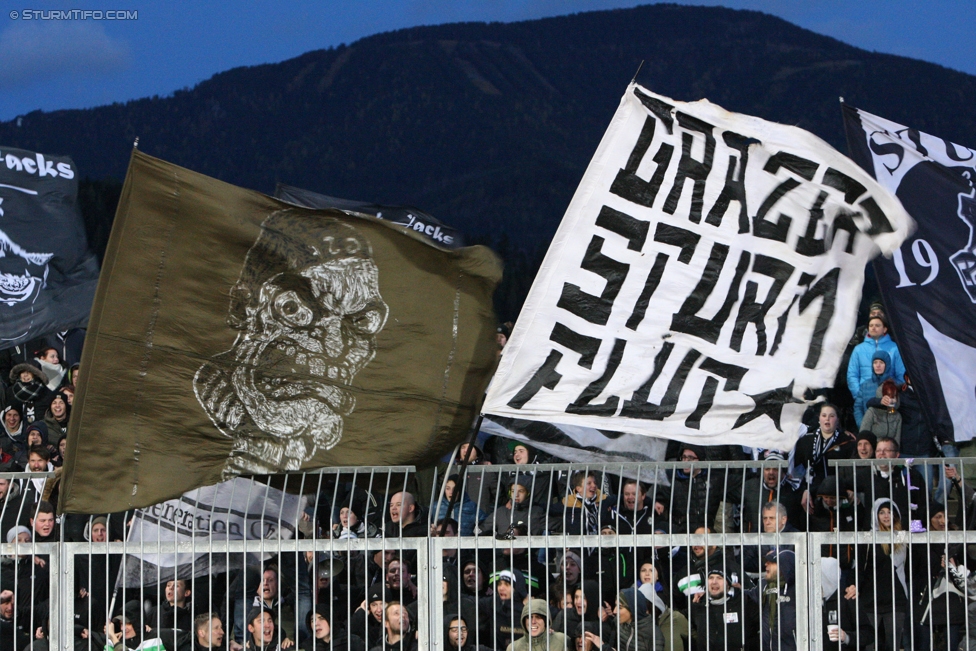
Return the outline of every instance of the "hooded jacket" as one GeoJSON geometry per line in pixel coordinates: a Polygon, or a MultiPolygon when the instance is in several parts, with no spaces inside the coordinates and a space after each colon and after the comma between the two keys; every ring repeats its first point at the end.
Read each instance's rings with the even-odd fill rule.
{"type": "Polygon", "coordinates": [[[847,380],[848,388],[855,400],[862,382],[870,378],[873,374],[872,361],[874,353],[880,350],[887,352],[890,357],[891,364],[889,365],[894,378],[899,385],[904,383],[905,367],[897,345],[887,333],[876,341],[869,337],[855,347],[850,358],[847,371],[847,380]]]}
{"type": "Polygon", "coordinates": [[[872,531],[876,531],[877,543],[859,546],[858,555],[859,562],[857,575],[858,597],[862,607],[876,607],[886,610],[895,607],[902,612],[906,612],[909,591],[907,569],[907,546],[903,544],[890,545],[891,532],[879,530],[878,513],[882,506],[887,506],[891,509],[893,517],[897,515],[904,529],[906,524],[897,503],[887,498],[875,499],[871,514],[872,531]]]}
{"type": "Polygon", "coordinates": [[[877,349],[871,357],[871,373],[863,379],[855,392],[851,389],[854,394],[854,413],[855,419],[860,429],[864,429],[861,424],[867,409],[867,403],[877,395],[877,390],[885,380],[894,377],[892,367],[891,356],[884,349],[877,349]],[[880,374],[874,374],[873,369],[873,360],[880,360],[885,363],[885,370],[880,374]]]}
{"type": "Polygon", "coordinates": [[[765,556],[769,560],[774,559],[777,564],[777,579],[774,584],[763,579],[760,585],[747,591],[747,596],[759,605],[762,648],[780,651],[796,651],[798,647],[796,637],[796,617],[795,552],[787,550],[772,550],[765,556]]]}
{"type": "Polygon", "coordinates": [[[730,586],[727,579],[727,591],[719,597],[713,597],[707,593],[701,601],[691,603],[690,618],[701,648],[729,650],[728,651],[758,648],[758,637],[757,633],[759,628],[757,603],[744,597],[740,589],[730,586]]]}
{"type": "Polygon", "coordinates": [[[337,612],[330,613],[328,604],[319,604],[307,614],[306,619],[309,629],[313,632],[313,636],[302,642],[298,647],[303,651],[352,651],[365,651],[365,645],[362,639],[355,635],[348,634],[342,627],[340,621],[343,616],[337,612]],[[330,639],[327,643],[314,637],[314,626],[316,613],[330,622],[330,639]]]}
{"type": "Polygon", "coordinates": [[[549,631],[549,622],[550,616],[547,602],[541,599],[532,599],[522,607],[521,622],[524,635],[508,646],[506,651],[564,651],[569,649],[569,639],[562,633],[549,631]],[[531,615],[537,615],[543,617],[546,621],[546,628],[539,636],[531,637],[529,621],[531,615]]]}
{"type": "Polygon", "coordinates": [[[36,420],[42,419],[54,396],[53,392],[44,385],[46,379],[41,370],[32,364],[22,363],[13,367],[10,374],[10,385],[6,393],[6,404],[15,406],[22,415],[22,420],[28,424],[32,423],[36,420]],[[29,382],[22,382],[19,375],[23,372],[29,372],[33,375],[29,382]]]}

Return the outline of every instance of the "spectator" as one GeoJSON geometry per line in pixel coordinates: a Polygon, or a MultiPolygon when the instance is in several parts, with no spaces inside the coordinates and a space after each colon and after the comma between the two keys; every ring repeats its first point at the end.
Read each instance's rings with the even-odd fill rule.
{"type": "Polygon", "coordinates": [[[794,651],[798,648],[796,634],[795,556],[793,550],[769,549],[765,556],[765,573],[760,585],[747,591],[747,596],[759,606],[760,618],[761,648],[782,651],[794,651]]]}
{"type": "Polygon", "coordinates": [[[351,615],[349,631],[353,635],[362,639],[366,645],[370,648],[382,639],[384,632],[383,621],[385,605],[383,591],[377,588],[371,591],[356,611],[351,615]]]}
{"type": "Polygon", "coordinates": [[[473,639],[470,635],[472,628],[468,623],[464,615],[452,614],[445,615],[445,634],[444,632],[445,646],[447,649],[461,651],[490,651],[487,647],[475,644],[473,641],[469,644],[469,639],[473,639]]]}
{"type": "MultiPolygon", "coordinates": [[[[507,646],[507,651],[534,651],[543,649],[556,651],[568,648],[568,639],[564,634],[557,632],[549,632],[549,612],[547,602],[541,599],[530,599],[521,610],[522,637],[516,640],[507,646]]],[[[496,649],[500,648],[496,645],[496,649]]]]}
{"type": "Polygon", "coordinates": [[[299,647],[303,651],[364,651],[365,646],[362,640],[357,636],[349,634],[338,625],[333,628],[332,619],[336,613],[330,611],[328,604],[319,603],[313,610],[308,613],[307,620],[308,625],[313,634],[310,638],[306,639],[299,647]]]}
{"type": "Polygon", "coordinates": [[[246,651],[281,651],[294,647],[293,641],[287,637],[279,641],[276,635],[276,627],[273,612],[260,606],[255,606],[249,611],[246,621],[249,635],[245,647],[246,651]]]}
{"type": "Polygon", "coordinates": [[[478,621],[478,605],[476,600],[472,597],[459,592],[456,568],[451,567],[443,569],[442,576],[442,597],[444,613],[459,613],[465,621],[470,623],[470,631],[474,637],[479,638],[487,632],[488,622],[484,612],[480,613],[483,621],[478,621]]]}
{"type": "Polygon", "coordinates": [[[508,488],[509,500],[503,505],[498,507],[490,518],[485,519],[479,530],[484,533],[502,536],[510,535],[513,527],[520,523],[525,524],[530,535],[536,535],[544,531],[545,521],[545,513],[542,509],[531,504],[529,488],[531,477],[525,474],[518,474],[508,488]]]}
{"type": "Polygon", "coordinates": [[[512,464],[526,467],[510,473],[510,481],[515,474],[529,476],[528,485],[531,503],[544,509],[548,509],[552,500],[551,473],[532,469],[531,465],[538,465],[540,461],[539,453],[529,445],[523,442],[516,442],[512,441],[512,464]]]}
{"type": "Polygon", "coordinates": [[[406,608],[394,600],[386,604],[384,622],[385,634],[380,644],[371,648],[377,651],[415,651],[417,647],[417,642],[411,631],[409,615],[406,608]]]}
{"type": "Polygon", "coordinates": [[[26,423],[30,424],[42,418],[55,394],[45,386],[46,379],[40,369],[32,364],[24,363],[15,365],[10,373],[11,384],[6,392],[6,404],[14,406],[19,412],[26,423]]]}
{"type": "MultiPolygon", "coordinates": [[[[871,468],[871,483],[863,488],[871,491],[866,496],[869,504],[876,504],[880,498],[891,499],[898,507],[900,518],[904,518],[907,529],[924,531],[927,521],[928,496],[924,479],[916,469],[907,464],[879,465],[871,468]]],[[[898,459],[900,455],[898,443],[894,439],[882,438],[877,442],[876,455],[877,459],[898,459]]]]}
{"type": "Polygon", "coordinates": [[[193,618],[187,603],[191,593],[186,580],[179,579],[167,581],[164,588],[164,593],[166,604],[155,605],[150,613],[148,624],[152,629],[179,629],[185,631],[191,630],[193,618]]]}
{"type": "MultiPolygon", "coordinates": [[[[802,494],[798,489],[799,483],[790,478],[784,467],[768,464],[762,467],[760,476],[748,478],[743,484],[741,499],[741,525],[743,533],[756,533],[761,530],[762,510],[765,504],[775,501],[784,506],[789,522],[795,526],[801,526],[804,520],[804,512],[801,504],[802,494]]],[[[766,450],[764,454],[764,462],[783,462],[786,456],[775,450],[766,450]]],[[[737,502],[735,495],[737,486],[729,486],[729,500],[737,502]]]]}
{"type": "Polygon", "coordinates": [[[47,347],[39,350],[36,354],[34,360],[40,368],[45,378],[45,386],[52,391],[57,391],[66,381],[66,368],[61,364],[58,350],[52,347],[47,347]]]}
{"type": "Polygon", "coordinates": [[[617,596],[614,612],[615,620],[609,620],[605,629],[610,628],[611,636],[616,632],[616,644],[605,643],[603,647],[604,651],[660,651],[664,649],[664,634],[656,625],[655,619],[648,612],[648,604],[642,593],[633,587],[620,591],[617,596]]]}
{"type": "Polygon", "coordinates": [[[892,532],[903,531],[898,505],[883,497],[874,503],[871,518],[872,528],[876,533],[877,543],[859,546],[856,582],[860,611],[865,613],[875,630],[878,638],[876,648],[880,651],[894,651],[899,649],[906,620],[911,618],[908,608],[908,595],[910,591],[906,572],[907,548],[903,543],[890,544],[892,532]]]}
{"type": "Polygon", "coordinates": [[[801,500],[802,507],[809,512],[812,508],[812,495],[821,481],[829,475],[834,474],[834,469],[827,464],[831,460],[852,458],[856,447],[856,438],[838,428],[838,415],[836,407],[828,403],[822,403],[819,410],[819,430],[802,436],[797,442],[790,459],[790,475],[802,479],[804,489],[801,500]]]}
{"type": "Polygon", "coordinates": [[[517,614],[520,611],[527,593],[525,581],[519,570],[504,570],[492,575],[490,582],[494,587],[494,596],[481,598],[479,608],[488,622],[488,633],[486,638],[487,644],[497,650],[509,647],[516,637],[525,634],[517,614]]]}
{"type": "Polygon", "coordinates": [[[642,483],[633,478],[623,479],[620,503],[609,503],[607,509],[603,511],[604,522],[611,524],[620,535],[643,534],[653,534],[654,530],[655,516],[664,513],[664,505],[660,503],[650,503],[646,501],[647,492],[642,483]]]}
{"type": "Polygon", "coordinates": [[[861,422],[860,429],[872,432],[879,437],[893,438],[900,443],[902,430],[902,417],[899,411],[900,404],[899,389],[891,378],[885,380],[877,390],[877,395],[867,402],[867,411],[861,422]]]}
{"type": "Polygon", "coordinates": [[[869,431],[860,431],[856,438],[856,458],[864,460],[875,458],[875,450],[877,443],[877,436],[873,433],[869,431]]]}
{"type": "Polygon", "coordinates": [[[26,434],[21,413],[15,405],[7,405],[1,413],[4,432],[5,436],[0,436],[0,450],[12,456],[26,447],[26,434]]]}
{"type": "Polygon", "coordinates": [[[820,562],[822,578],[822,623],[821,640],[823,640],[823,648],[837,648],[854,650],[868,648],[874,641],[874,633],[867,617],[858,614],[856,598],[852,593],[842,588],[842,576],[837,558],[822,558],[820,562]]]}
{"type": "MultiPolygon", "coordinates": [[[[329,621],[339,627],[344,629],[351,611],[350,592],[351,586],[345,572],[346,568],[341,558],[333,558],[326,552],[321,560],[316,564],[310,564],[309,570],[313,572],[312,591],[314,597],[311,601],[332,613],[329,621]]],[[[310,626],[309,632],[313,631],[310,626]]]]}
{"type": "Polygon", "coordinates": [[[495,489],[494,482],[486,479],[486,475],[482,468],[490,465],[481,449],[472,444],[465,443],[460,446],[456,462],[459,466],[467,456],[468,464],[465,474],[464,483],[467,494],[477,505],[480,510],[486,513],[491,513],[495,507],[495,489]]]}
{"type": "MultiPolygon", "coordinates": [[[[957,649],[965,628],[967,609],[964,586],[955,585],[952,574],[947,570],[965,559],[963,544],[939,543],[912,544],[911,549],[911,580],[909,584],[913,593],[911,601],[914,618],[913,636],[915,644],[914,649],[929,649],[929,640],[948,640],[947,649],[957,649]]],[[[943,533],[956,527],[946,522],[945,507],[935,502],[930,508],[928,528],[930,532],[943,533]]]]}
{"type": "Polygon", "coordinates": [[[446,479],[444,486],[444,494],[434,510],[436,517],[432,518],[432,522],[441,522],[449,517],[458,522],[460,526],[460,536],[472,536],[476,527],[485,519],[486,515],[469,496],[464,489],[464,483],[458,474],[453,474],[446,479]],[[458,491],[460,495],[449,515],[448,509],[456,491],[458,491]]]}
{"type": "Polygon", "coordinates": [[[463,584],[461,588],[463,593],[479,599],[490,595],[488,580],[488,573],[482,565],[481,557],[477,555],[477,552],[466,550],[462,555],[461,567],[463,584]]]}
{"type": "Polygon", "coordinates": [[[563,499],[561,508],[556,507],[560,513],[562,526],[560,532],[566,535],[599,535],[601,528],[600,524],[601,520],[607,517],[601,513],[609,506],[604,501],[607,496],[599,490],[595,471],[578,471],[571,476],[570,485],[572,492],[563,499]]]}
{"type": "MultiPolygon", "coordinates": [[[[839,476],[833,476],[824,480],[817,491],[817,496],[814,502],[814,509],[809,520],[809,530],[813,532],[853,532],[869,521],[863,507],[846,484],[838,484],[839,476]]],[[[824,544],[821,549],[821,557],[837,559],[845,570],[851,569],[854,562],[854,548],[850,545],[824,544]]]]}
{"type": "Polygon", "coordinates": [[[662,631],[664,638],[664,651],[684,651],[690,634],[688,620],[682,613],[673,611],[666,601],[667,596],[659,577],[658,571],[654,563],[645,563],[641,565],[638,589],[642,593],[649,604],[650,614],[655,617],[658,628],[662,631]]]}
{"type": "Polygon", "coordinates": [[[67,434],[68,424],[71,409],[67,397],[64,393],[59,391],[54,395],[46,412],[44,418],[44,422],[48,430],[49,436],[53,436],[55,440],[67,434]]]}
{"type": "Polygon", "coordinates": [[[901,390],[898,409],[902,418],[900,447],[903,454],[910,458],[926,458],[936,456],[938,452],[933,439],[926,425],[919,398],[913,386],[907,373],[901,390]]]}
{"type": "Polygon", "coordinates": [[[875,352],[882,350],[890,356],[890,368],[895,381],[899,385],[904,382],[905,369],[897,345],[888,334],[887,324],[883,316],[874,316],[869,318],[868,325],[867,338],[855,347],[851,355],[848,366],[847,377],[848,388],[856,401],[862,382],[870,378],[873,372],[872,361],[875,352]]]}
{"type": "Polygon", "coordinates": [[[581,586],[582,565],[582,561],[579,554],[570,550],[566,550],[556,558],[557,577],[562,580],[563,585],[568,589],[574,590],[581,586]]]}
{"type": "MultiPolygon", "coordinates": [[[[724,476],[722,472],[711,468],[704,469],[700,466],[692,465],[687,468],[675,470],[672,477],[670,499],[667,509],[669,513],[671,534],[679,534],[690,533],[701,527],[713,527],[719,507],[723,498],[724,476]]],[[[679,450],[679,461],[694,462],[706,460],[706,452],[702,447],[685,443],[679,450]]]]}
{"type": "MultiPolygon", "coordinates": [[[[286,638],[294,638],[296,625],[295,612],[292,604],[280,598],[278,569],[274,566],[267,566],[262,573],[262,579],[252,603],[252,611],[256,608],[261,608],[275,615],[275,621],[271,623],[273,627],[277,621],[282,622],[280,626],[286,638]]],[[[252,623],[254,618],[252,616],[248,621],[252,623]]],[[[249,622],[248,628],[249,632],[252,625],[249,622]]],[[[266,642],[270,639],[265,637],[266,642]]]]}
{"type": "Polygon", "coordinates": [[[560,611],[553,620],[551,629],[561,632],[570,637],[580,623],[584,621],[590,621],[597,622],[606,620],[608,616],[605,605],[600,598],[601,592],[599,584],[594,581],[583,581],[581,586],[572,592],[573,596],[572,602],[560,611]]]}
{"type": "Polygon", "coordinates": [[[221,619],[216,613],[208,612],[198,615],[193,621],[193,651],[223,651],[224,647],[223,645],[225,633],[221,619]]]}
{"type": "Polygon", "coordinates": [[[692,627],[696,631],[699,648],[727,651],[753,649],[757,647],[759,626],[758,610],[754,602],[744,599],[740,589],[736,588],[719,568],[713,568],[707,576],[707,597],[691,603],[690,611],[692,627]]]}
{"type": "Polygon", "coordinates": [[[384,590],[387,597],[387,601],[394,600],[405,605],[414,604],[418,595],[418,588],[413,581],[408,562],[404,559],[392,559],[387,567],[384,590]]]}
{"type": "Polygon", "coordinates": [[[419,508],[413,495],[406,491],[396,492],[390,499],[389,506],[389,521],[384,536],[389,537],[425,537],[427,533],[427,527],[425,523],[419,520],[419,508]]]}
{"type": "Polygon", "coordinates": [[[878,390],[884,381],[892,378],[892,370],[890,356],[883,350],[878,350],[873,355],[871,363],[872,373],[862,381],[855,394],[854,411],[855,420],[860,430],[869,429],[869,428],[861,426],[869,401],[875,398],[878,390]]]}

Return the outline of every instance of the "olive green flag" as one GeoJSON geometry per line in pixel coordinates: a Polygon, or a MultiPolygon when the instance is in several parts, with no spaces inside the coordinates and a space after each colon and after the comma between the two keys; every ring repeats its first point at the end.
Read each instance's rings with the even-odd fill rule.
{"type": "Polygon", "coordinates": [[[431,463],[469,432],[497,359],[492,294],[501,276],[500,262],[487,247],[444,250],[398,225],[340,211],[303,209],[202,175],[134,151],[130,163],[93,306],[70,426],[60,505],[63,512],[109,512],[147,506],[238,475],[278,473],[323,467],[431,463]]]}

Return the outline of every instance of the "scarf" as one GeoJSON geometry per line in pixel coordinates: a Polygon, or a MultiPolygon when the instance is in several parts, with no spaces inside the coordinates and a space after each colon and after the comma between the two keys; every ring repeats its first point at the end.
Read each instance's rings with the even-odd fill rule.
{"type": "Polygon", "coordinates": [[[23,403],[31,402],[37,398],[46,387],[34,378],[28,383],[24,383],[19,380],[14,383],[13,390],[14,397],[19,401],[23,403]]]}
{"type": "Polygon", "coordinates": [[[819,428],[815,434],[815,439],[813,443],[812,457],[810,462],[810,466],[806,472],[807,480],[808,484],[812,483],[813,475],[813,467],[819,464],[823,466],[824,475],[828,474],[826,461],[823,458],[826,453],[830,451],[840,438],[841,434],[840,430],[835,430],[828,439],[824,439],[822,432],[819,428]]]}
{"type": "Polygon", "coordinates": [[[60,386],[66,371],[60,364],[51,364],[45,361],[38,359],[34,359],[40,366],[47,381],[46,385],[50,390],[55,391],[60,386]]]}

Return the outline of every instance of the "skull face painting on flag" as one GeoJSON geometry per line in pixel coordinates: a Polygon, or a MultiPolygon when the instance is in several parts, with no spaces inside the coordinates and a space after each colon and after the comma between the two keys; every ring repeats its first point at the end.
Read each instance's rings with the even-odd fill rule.
{"type": "Polygon", "coordinates": [[[912,222],[898,201],[853,163],[807,131],[728,112],[705,101],[684,104],[630,85],[571,202],[526,301],[487,396],[484,413],[676,439],[703,444],[736,444],[788,450],[795,442],[805,404],[815,390],[832,385],[845,346],[853,331],[866,261],[880,252],[892,253],[907,236],[912,222]]]}

